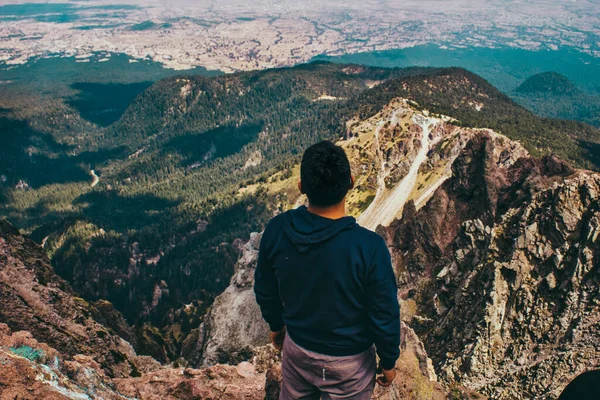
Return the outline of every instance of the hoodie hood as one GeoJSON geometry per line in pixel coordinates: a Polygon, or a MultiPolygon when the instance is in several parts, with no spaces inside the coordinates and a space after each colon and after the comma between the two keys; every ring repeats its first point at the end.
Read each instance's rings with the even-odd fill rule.
{"type": "Polygon", "coordinates": [[[296,247],[299,252],[305,252],[309,250],[311,246],[326,241],[335,236],[342,231],[353,228],[356,224],[355,218],[348,216],[338,219],[329,219],[309,212],[306,206],[302,206],[298,208],[287,212],[286,211],[283,223],[283,230],[285,234],[296,247]]]}

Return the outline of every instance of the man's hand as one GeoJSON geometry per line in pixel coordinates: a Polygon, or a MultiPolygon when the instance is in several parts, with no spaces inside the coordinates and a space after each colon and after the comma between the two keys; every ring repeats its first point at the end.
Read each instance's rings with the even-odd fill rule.
{"type": "Polygon", "coordinates": [[[382,374],[381,376],[377,377],[376,382],[380,385],[384,387],[388,387],[392,384],[396,377],[396,369],[394,368],[390,370],[385,370],[380,367],[377,371],[378,374],[382,374]]]}
{"type": "Polygon", "coordinates": [[[284,328],[277,332],[270,332],[269,336],[272,343],[274,347],[278,349],[280,351],[282,351],[285,338],[286,334],[286,329],[284,326],[284,328]]]}

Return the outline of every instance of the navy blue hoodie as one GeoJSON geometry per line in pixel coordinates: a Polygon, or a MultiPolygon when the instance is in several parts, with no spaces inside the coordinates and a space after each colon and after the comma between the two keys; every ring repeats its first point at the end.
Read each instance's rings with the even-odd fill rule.
{"type": "Polygon", "coordinates": [[[305,206],[278,215],[269,222],[262,237],[255,277],[255,294],[263,316],[272,331],[280,331],[285,325],[292,340],[305,349],[326,355],[343,356],[358,354],[375,344],[383,369],[392,369],[399,355],[400,335],[399,305],[397,298],[397,286],[388,249],[383,239],[377,234],[359,226],[352,216],[334,220],[310,213],[305,206]]]}

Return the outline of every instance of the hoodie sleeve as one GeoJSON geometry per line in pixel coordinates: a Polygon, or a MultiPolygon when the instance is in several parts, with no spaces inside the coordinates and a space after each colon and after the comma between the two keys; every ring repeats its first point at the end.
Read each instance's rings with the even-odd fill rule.
{"type": "Polygon", "coordinates": [[[260,243],[258,260],[255,272],[255,282],[254,289],[256,300],[260,307],[262,315],[269,326],[272,332],[277,332],[284,328],[284,323],[282,317],[283,305],[279,295],[277,280],[274,271],[271,258],[272,236],[273,234],[270,222],[265,229],[260,243]]]}
{"type": "Polygon", "coordinates": [[[400,354],[400,309],[397,297],[397,285],[391,261],[390,253],[382,237],[376,247],[367,277],[367,284],[366,288],[370,328],[380,359],[381,368],[388,370],[393,369],[400,354]]]}

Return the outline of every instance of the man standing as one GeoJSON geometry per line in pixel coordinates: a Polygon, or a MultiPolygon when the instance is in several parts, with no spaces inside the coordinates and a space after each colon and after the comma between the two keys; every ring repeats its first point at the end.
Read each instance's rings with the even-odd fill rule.
{"type": "Polygon", "coordinates": [[[269,222],[262,237],[255,277],[255,294],[263,316],[270,327],[272,344],[283,350],[282,372],[283,382],[280,399],[370,399],[374,389],[376,374],[375,345],[383,375],[376,380],[381,386],[390,386],[395,377],[395,364],[399,356],[400,334],[399,305],[397,299],[397,286],[389,252],[383,239],[377,234],[359,226],[353,218],[345,214],[345,197],[354,184],[348,159],[342,148],[326,140],[308,148],[302,158],[299,190],[308,196],[309,205],[278,215],[269,222]]]}

